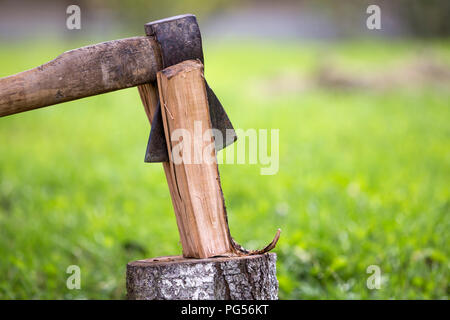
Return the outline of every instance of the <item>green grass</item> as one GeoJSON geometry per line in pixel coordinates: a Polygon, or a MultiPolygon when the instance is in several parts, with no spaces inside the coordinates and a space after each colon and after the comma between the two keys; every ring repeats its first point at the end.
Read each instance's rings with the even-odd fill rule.
{"type": "MultiPolygon", "coordinates": [[[[207,76],[237,128],[280,128],[280,170],[275,176],[261,176],[259,165],[220,165],[221,175],[233,237],[246,248],[258,248],[270,241],[279,226],[283,232],[277,248],[280,299],[362,299],[449,298],[450,165],[450,91],[424,85],[417,89],[395,88],[391,90],[333,90],[319,87],[280,93],[259,90],[259,82],[267,82],[286,71],[311,77],[324,59],[332,59],[342,68],[362,73],[385,68],[411,56],[423,43],[352,42],[337,44],[274,44],[270,43],[206,44],[207,76]],[[379,265],[382,274],[381,290],[369,290],[366,286],[368,265],[379,265]]],[[[145,164],[143,160],[149,128],[136,88],[125,90],[0,119],[0,298],[55,299],[92,299],[125,298],[124,278],[126,263],[132,260],[181,253],[180,244],[165,177],[160,164],[145,164]],[[82,290],[67,290],[68,265],[80,265],[82,290]]],[[[11,46],[0,52],[0,77],[37,65],[78,44],[11,46]]],[[[450,42],[426,43],[427,50],[450,62],[450,42]]]]}

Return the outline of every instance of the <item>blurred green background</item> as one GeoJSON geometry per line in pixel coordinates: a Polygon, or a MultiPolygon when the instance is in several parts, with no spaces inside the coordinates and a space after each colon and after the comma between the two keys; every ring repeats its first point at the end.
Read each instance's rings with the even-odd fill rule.
{"type": "MultiPolygon", "coordinates": [[[[204,37],[206,75],[237,129],[280,129],[280,171],[274,176],[261,176],[259,165],[220,165],[220,171],[233,237],[246,248],[257,249],[269,242],[278,226],[283,233],[276,249],[280,299],[449,299],[450,163],[450,50],[448,1],[395,1],[371,1],[382,9],[382,30],[368,31],[365,25],[367,1],[320,2],[304,1],[257,2],[217,1],[99,1],[57,2],[0,1],[0,77],[40,65],[64,51],[100,41],[142,34],[144,22],[186,12],[197,14],[204,37]],[[82,30],[70,31],[65,28],[66,5],[79,3],[82,14],[82,30]],[[368,290],[366,268],[372,264],[381,268],[382,281],[380,290],[368,290]]],[[[125,268],[128,261],[181,252],[175,219],[161,164],[144,164],[143,159],[150,128],[135,87],[0,119],[0,299],[125,299],[125,268]],[[81,269],[81,290],[66,289],[67,266],[78,265],[81,269]]]]}

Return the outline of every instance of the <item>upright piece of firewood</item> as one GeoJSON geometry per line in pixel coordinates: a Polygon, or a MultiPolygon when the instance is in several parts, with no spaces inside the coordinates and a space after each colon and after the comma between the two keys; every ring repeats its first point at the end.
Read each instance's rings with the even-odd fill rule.
{"type": "Polygon", "coordinates": [[[203,65],[198,61],[189,60],[165,69],[157,74],[158,87],[164,128],[170,161],[170,172],[171,184],[176,190],[172,193],[179,228],[184,257],[205,258],[221,255],[231,255],[235,253],[229,231],[217,163],[209,161],[211,156],[215,159],[215,149],[207,149],[213,145],[214,138],[212,134],[207,95],[203,75],[203,65]],[[183,143],[182,147],[178,146],[182,153],[172,154],[172,150],[178,143],[183,143]],[[187,134],[181,138],[175,135],[177,129],[187,134]],[[190,154],[180,162],[174,157],[190,154]]]}

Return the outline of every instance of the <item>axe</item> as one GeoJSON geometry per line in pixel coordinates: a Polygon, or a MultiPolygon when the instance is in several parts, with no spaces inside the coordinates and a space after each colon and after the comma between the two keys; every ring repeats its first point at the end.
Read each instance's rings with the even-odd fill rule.
{"type": "MultiPolygon", "coordinates": [[[[172,179],[169,167],[170,161],[164,129],[157,81],[157,73],[187,60],[195,60],[204,65],[201,35],[195,15],[186,14],[144,24],[146,36],[141,36],[105,42],[68,51],[60,55],[55,59],[38,67],[0,79],[0,117],[14,114],[73,100],[117,90],[137,86],[147,115],[151,123],[150,135],[145,155],[145,162],[163,162],[167,180],[172,179]]],[[[236,141],[237,137],[232,125],[222,105],[206,81],[203,80],[207,98],[208,112],[213,130],[216,134],[214,141],[216,152],[236,141]]],[[[271,250],[279,239],[279,230],[273,241],[262,250],[248,251],[240,246],[231,238],[227,222],[227,234],[231,249],[219,254],[257,254],[271,250]]],[[[206,257],[212,254],[191,253],[185,255],[195,257],[206,257]]],[[[173,200],[175,191],[168,183],[173,200]]],[[[178,209],[174,201],[175,212],[178,209]]],[[[183,254],[185,249],[183,244],[183,254]]]]}

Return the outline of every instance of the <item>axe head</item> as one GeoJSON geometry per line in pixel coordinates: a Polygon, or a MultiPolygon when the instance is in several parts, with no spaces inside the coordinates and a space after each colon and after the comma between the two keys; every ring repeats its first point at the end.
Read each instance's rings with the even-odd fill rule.
{"type": "MultiPolygon", "coordinates": [[[[201,36],[199,27],[195,16],[190,14],[173,17],[152,22],[145,25],[146,34],[149,36],[154,36],[160,45],[161,51],[163,68],[171,66],[186,60],[192,60],[199,59],[204,65],[201,36]]],[[[217,97],[209,86],[205,80],[212,128],[214,129],[215,145],[216,151],[220,150],[236,141],[237,137],[233,127],[225,111],[217,97]]],[[[145,162],[167,162],[169,159],[165,137],[160,105],[159,103],[152,122],[151,130],[146,152],[145,162]]]]}

